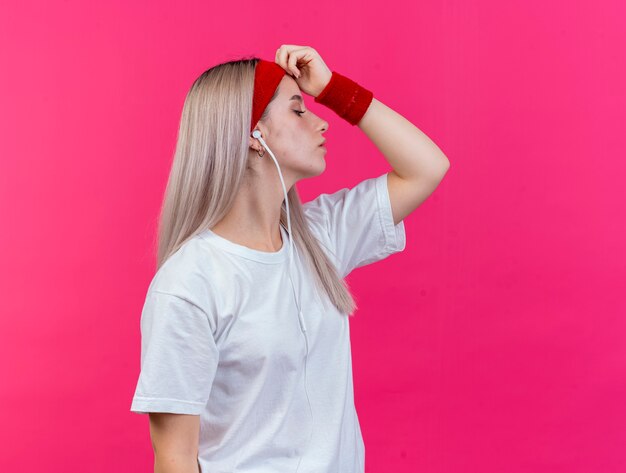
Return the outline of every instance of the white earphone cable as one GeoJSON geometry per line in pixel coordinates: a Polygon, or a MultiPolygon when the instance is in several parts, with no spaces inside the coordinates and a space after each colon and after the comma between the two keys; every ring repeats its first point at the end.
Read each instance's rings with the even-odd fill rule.
{"type": "MultiPolygon", "coordinates": [[[[252,136],[260,141],[269,153],[273,160],[278,170],[279,175],[284,194],[284,198],[286,207],[289,242],[290,246],[289,255],[288,274],[294,294],[294,299],[297,305],[299,322],[305,339],[306,347],[306,353],[304,367],[304,380],[305,392],[311,416],[312,425],[310,434],[307,442],[307,446],[311,439],[313,434],[313,426],[314,422],[312,409],[306,386],[306,361],[308,357],[309,348],[308,343],[307,331],[299,301],[291,276],[292,272],[291,270],[293,263],[293,241],[291,229],[290,216],[288,197],[281,170],[277,160],[274,155],[261,136],[260,131],[254,129],[252,136]]],[[[298,471],[302,457],[300,457],[296,471],[298,471]]]]}

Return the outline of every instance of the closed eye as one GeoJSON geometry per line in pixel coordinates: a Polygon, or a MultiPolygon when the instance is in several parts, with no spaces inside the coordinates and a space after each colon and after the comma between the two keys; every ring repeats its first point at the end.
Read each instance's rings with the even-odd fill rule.
{"type": "Polygon", "coordinates": [[[307,112],[303,111],[294,110],[294,112],[300,116],[305,113],[307,112]]]}

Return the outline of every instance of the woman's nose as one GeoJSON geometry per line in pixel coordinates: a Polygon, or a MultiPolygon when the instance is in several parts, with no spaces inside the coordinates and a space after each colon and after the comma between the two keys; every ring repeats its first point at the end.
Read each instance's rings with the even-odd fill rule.
{"type": "Polygon", "coordinates": [[[328,122],[320,118],[320,124],[319,128],[320,128],[322,132],[326,132],[328,129],[328,122]]]}

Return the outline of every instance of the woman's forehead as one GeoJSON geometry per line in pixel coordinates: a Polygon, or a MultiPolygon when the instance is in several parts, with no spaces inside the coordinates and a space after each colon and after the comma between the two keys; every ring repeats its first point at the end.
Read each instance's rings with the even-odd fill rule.
{"type": "Polygon", "coordinates": [[[283,98],[289,100],[295,95],[302,95],[299,87],[294,79],[287,75],[285,75],[281,81],[280,86],[280,90],[279,95],[283,98]]]}

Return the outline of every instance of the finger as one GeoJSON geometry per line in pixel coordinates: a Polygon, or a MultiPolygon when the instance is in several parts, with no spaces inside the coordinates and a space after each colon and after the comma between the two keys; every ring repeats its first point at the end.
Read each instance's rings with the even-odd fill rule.
{"type": "Polygon", "coordinates": [[[288,72],[290,72],[288,68],[287,61],[289,52],[285,45],[281,45],[281,46],[277,51],[277,57],[276,61],[278,65],[279,65],[288,72]]]}
{"type": "Polygon", "coordinates": [[[283,50],[282,46],[276,50],[275,59],[275,61],[279,66],[284,67],[281,61],[281,53],[283,50]]]}
{"type": "Polygon", "coordinates": [[[314,52],[311,48],[308,47],[302,50],[301,50],[299,55],[297,59],[296,66],[300,65],[301,66],[305,66],[309,64],[315,57],[314,52]]]}
{"type": "Polygon", "coordinates": [[[308,48],[308,46],[298,45],[287,45],[283,44],[282,46],[281,44],[281,48],[287,49],[289,52],[298,49],[304,49],[308,48]]]}
{"type": "Polygon", "coordinates": [[[292,67],[288,63],[289,54],[293,51],[303,49],[307,49],[307,46],[295,45],[288,45],[284,44],[276,51],[276,62],[288,72],[294,74],[292,67]]]}
{"type": "Polygon", "coordinates": [[[301,74],[297,66],[297,62],[306,54],[306,50],[304,49],[292,50],[294,51],[289,52],[288,60],[287,64],[289,69],[293,72],[295,76],[299,78],[301,74]]]}

